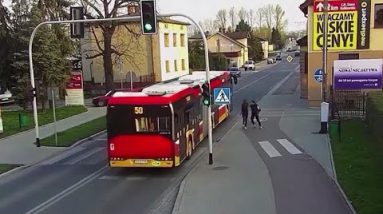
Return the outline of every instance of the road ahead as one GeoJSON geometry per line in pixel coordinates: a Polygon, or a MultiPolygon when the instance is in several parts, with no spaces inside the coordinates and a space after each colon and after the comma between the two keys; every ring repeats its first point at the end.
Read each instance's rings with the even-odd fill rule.
{"type": "MultiPolygon", "coordinates": [[[[97,137],[71,149],[60,155],[6,177],[0,178],[0,213],[82,213],[134,213],[170,213],[172,209],[179,185],[183,178],[198,162],[203,161],[207,163],[206,142],[201,145],[193,155],[192,159],[184,163],[180,168],[174,169],[111,169],[107,167],[106,154],[106,135],[102,134],[97,137]]],[[[218,141],[235,123],[241,101],[246,98],[258,101],[290,73],[295,71],[298,65],[298,58],[291,63],[284,61],[256,69],[256,72],[244,71],[238,83],[234,89],[234,115],[214,131],[214,141],[218,141]]]]}

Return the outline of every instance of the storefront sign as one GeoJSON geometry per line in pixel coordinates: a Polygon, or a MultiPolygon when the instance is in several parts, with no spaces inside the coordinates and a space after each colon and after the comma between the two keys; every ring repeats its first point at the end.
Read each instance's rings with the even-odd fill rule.
{"type": "Polygon", "coordinates": [[[370,0],[359,0],[358,15],[358,23],[357,42],[358,40],[357,47],[359,49],[369,49],[370,35],[371,8],[371,4],[370,0]]]}

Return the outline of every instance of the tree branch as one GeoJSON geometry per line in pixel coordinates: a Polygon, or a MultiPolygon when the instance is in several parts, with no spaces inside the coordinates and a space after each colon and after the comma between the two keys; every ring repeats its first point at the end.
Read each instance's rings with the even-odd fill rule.
{"type": "Polygon", "coordinates": [[[87,54],[86,59],[93,59],[99,57],[103,55],[103,53],[99,53],[92,56],[88,56],[87,54]]]}
{"type": "Polygon", "coordinates": [[[81,0],[88,6],[89,6],[96,11],[96,12],[100,18],[105,18],[105,17],[102,13],[98,8],[96,4],[94,3],[92,3],[88,0],[81,0]]]}
{"type": "Polygon", "coordinates": [[[96,41],[97,46],[99,49],[99,50],[103,52],[104,50],[102,48],[100,44],[100,41],[99,41],[97,36],[92,26],[91,29],[91,30],[94,37],[96,41]]]}

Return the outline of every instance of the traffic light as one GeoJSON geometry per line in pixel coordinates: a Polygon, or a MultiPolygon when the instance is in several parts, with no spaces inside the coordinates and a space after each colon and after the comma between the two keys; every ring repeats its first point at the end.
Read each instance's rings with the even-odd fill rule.
{"type": "Polygon", "coordinates": [[[156,34],[156,23],[157,25],[156,16],[156,9],[155,0],[141,0],[141,18],[142,30],[143,34],[156,34]]]}
{"type": "Polygon", "coordinates": [[[203,103],[205,106],[209,106],[211,101],[210,94],[210,88],[208,83],[204,83],[202,86],[202,95],[203,103]]]}
{"type": "MultiPolygon", "coordinates": [[[[71,38],[84,38],[84,23],[72,23],[70,24],[71,38]]],[[[84,8],[82,7],[70,7],[70,14],[71,20],[83,20],[84,18],[84,8]]]]}

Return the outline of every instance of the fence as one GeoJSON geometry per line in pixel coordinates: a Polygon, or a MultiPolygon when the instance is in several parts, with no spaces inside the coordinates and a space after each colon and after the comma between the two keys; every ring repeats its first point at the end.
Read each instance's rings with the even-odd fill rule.
{"type": "Polygon", "coordinates": [[[368,93],[361,91],[354,91],[340,90],[342,91],[335,90],[331,90],[331,116],[333,119],[356,118],[365,118],[366,114],[366,104],[368,93]]]}

